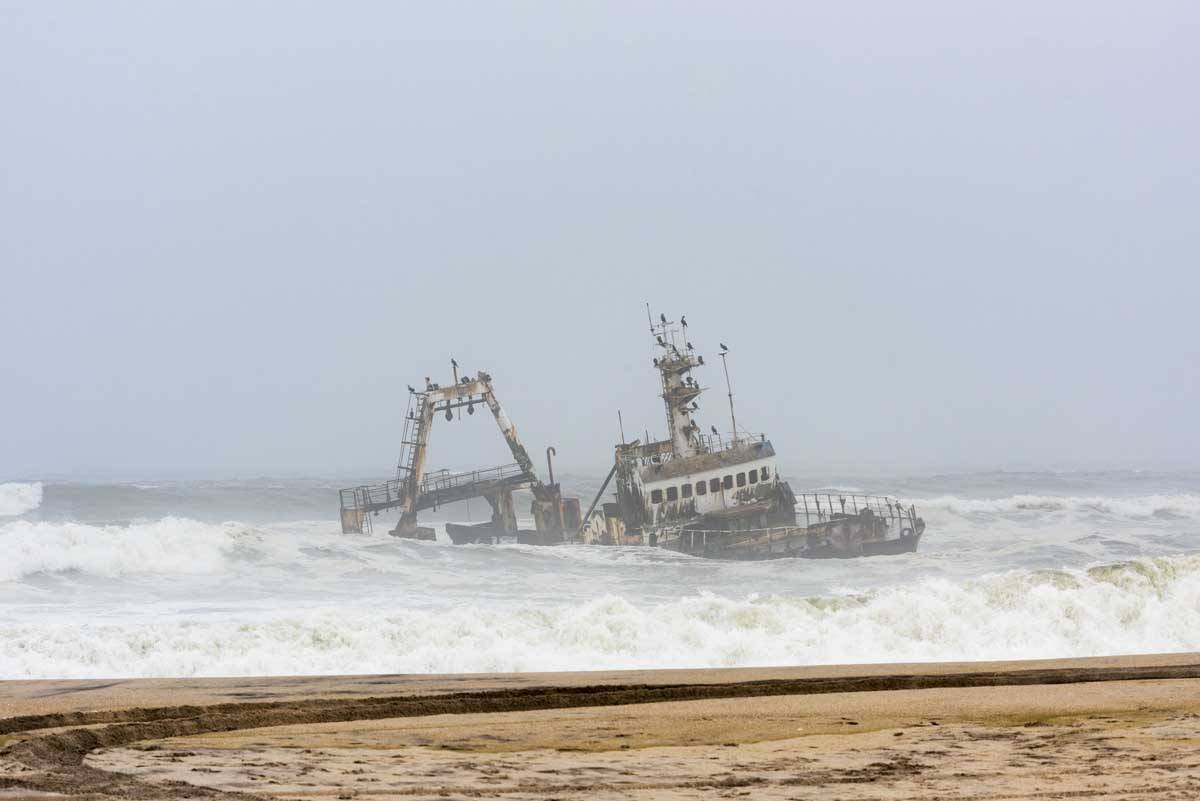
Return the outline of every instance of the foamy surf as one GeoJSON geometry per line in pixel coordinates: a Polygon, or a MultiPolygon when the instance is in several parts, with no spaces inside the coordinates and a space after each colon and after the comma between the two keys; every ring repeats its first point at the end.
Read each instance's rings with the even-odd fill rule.
{"type": "Polygon", "coordinates": [[[43,484],[39,482],[22,483],[16,482],[0,483],[0,516],[20,516],[36,509],[41,505],[43,496],[43,484]]]}
{"type": "Polygon", "coordinates": [[[73,572],[106,577],[142,573],[171,574],[215,573],[225,568],[226,558],[238,544],[236,535],[246,530],[245,526],[235,523],[213,525],[185,519],[167,518],[158,521],[124,526],[18,521],[0,525],[0,546],[5,556],[0,562],[0,581],[12,581],[40,573],[73,572]]]}
{"type": "MultiPolygon", "coordinates": [[[[994,474],[911,479],[911,497],[930,526],[917,554],[869,559],[720,562],[650,548],[471,546],[394,539],[385,533],[394,520],[378,519],[374,536],[343,535],[335,516],[337,483],[322,479],[219,481],[142,480],[116,484],[65,483],[48,486],[33,514],[0,518],[0,678],[469,671],[810,664],[835,662],[1043,657],[1200,649],[1200,557],[1188,555],[1200,550],[1200,474],[1021,475],[994,474]]],[[[426,522],[479,520],[479,504],[430,511],[426,522]]],[[[835,491],[872,483],[847,477],[805,482],[835,491]]],[[[29,482],[18,492],[26,509],[37,499],[29,482]]]]}
{"type": "Polygon", "coordinates": [[[421,673],[739,666],[1084,656],[1200,649],[1200,555],[1136,560],[1079,570],[1011,571],[968,581],[927,580],[860,593],[801,597],[732,597],[703,592],[662,604],[643,605],[613,594],[576,604],[496,606],[455,605],[440,609],[378,608],[315,608],[186,620],[168,619],[117,624],[69,622],[0,625],[0,674],[8,678],[66,677],[267,675],[412,672],[421,673]]]}
{"type": "Polygon", "coordinates": [[[942,496],[921,500],[919,504],[922,510],[944,510],[960,514],[1009,514],[1063,512],[1098,514],[1135,519],[1141,519],[1167,514],[1200,518],[1200,495],[1188,494],[1161,494],[1125,497],[1087,496],[1063,496],[1020,494],[993,499],[979,499],[942,496]]]}

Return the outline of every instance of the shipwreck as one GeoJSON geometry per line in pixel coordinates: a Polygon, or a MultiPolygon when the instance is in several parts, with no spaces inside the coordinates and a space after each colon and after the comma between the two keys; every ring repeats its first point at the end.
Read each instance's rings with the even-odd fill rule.
{"type": "Polygon", "coordinates": [[[797,496],[779,473],[775,449],[766,435],[748,432],[737,425],[727,360],[729,347],[719,344],[729,404],[730,432],[722,433],[713,425],[705,432],[697,421],[698,399],[706,390],[691,374],[705,364],[689,340],[686,316],[674,322],[660,314],[658,322],[650,319],[649,332],[658,355],[651,361],[660,378],[668,437],[654,442],[620,442],[615,447],[614,463],[587,515],[578,541],[602,544],[648,545],[711,558],[734,559],[765,559],[785,557],[842,558],[915,552],[926,525],[913,506],[888,497],[840,493],[803,493],[797,496]],[[615,480],[615,500],[596,508],[607,487],[615,480]]]}
{"type": "Polygon", "coordinates": [[[536,545],[578,544],[655,547],[715,559],[843,558],[915,552],[926,527],[913,504],[889,497],[829,492],[795,492],[780,475],[774,446],[765,434],[748,432],[737,424],[727,359],[730,349],[721,343],[720,353],[729,405],[730,431],[703,430],[697,419],[703,387],[692,374],[706,364],[689,340],[686,316],[674,322],[661,313],[656,323],[651,316],[648,328],[657,354],[651,361],[660,379],[668,436],[658,441],[623,440],[614,446],[614,462],[586,513],[581,515],[579,498],[565,497],[553,477],[552,446],[546,449],[548,481],[543,482],[496,395],[492,377],[485,372],[459,377],[457,363],[452,358],[453,381],[444,386],[426,379],[423,391],[410,387],[396,477],[381,484],[352,487],[341,491],[341,522],[344,533],[371,531],[373,517],[387,510],[400,510],[399,522],[389,533],[404,538],[435,540],[435,529],[418,525],[417,513],[474,497],[485,497],[492,510],[490,521],[473,525],[446,523],[446,534],[455,545],[512,542],[536,545]],[[466,472],[426,471],[425,465],[434,421],[474,413],[477,406],[489,410],[515,460],[510,464],[466,472]],[[522,530],[515,510],[513,492],[529,491],[534,528],[522,530]],[[610,485],[614,486],[613,500],[602,502],[610,485]]]}

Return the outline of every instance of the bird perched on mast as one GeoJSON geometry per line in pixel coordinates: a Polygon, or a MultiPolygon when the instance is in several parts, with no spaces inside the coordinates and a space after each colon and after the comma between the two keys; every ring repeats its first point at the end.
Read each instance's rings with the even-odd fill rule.
{"type": "Polygon", "coordinates": [[[719,343],[720,349],[724,352],[728,352],[729,348],[723,343],[719,343]]]}

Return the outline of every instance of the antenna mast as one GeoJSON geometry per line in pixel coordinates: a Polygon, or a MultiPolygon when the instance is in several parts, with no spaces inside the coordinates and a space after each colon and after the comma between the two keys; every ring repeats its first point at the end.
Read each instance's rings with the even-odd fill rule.
{"type": "Polygon", "coordinates": [[[727,362],[728,349],[723,346],[720,354],[723,364],[727,387],[730,410],[733,441],[736,444],[738,440],[738,430],[736,424],[733,396],[727,362]]]}

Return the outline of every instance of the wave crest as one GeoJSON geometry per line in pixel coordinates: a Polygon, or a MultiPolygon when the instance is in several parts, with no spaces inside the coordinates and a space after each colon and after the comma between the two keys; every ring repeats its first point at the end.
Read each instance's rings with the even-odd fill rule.
{"type": "Polygon", "coordinates": [[[18,482],[10,482],[8,483],[0,483],[0,516],[18,516],[37,509],[42,504],[43,490],[43,484],[39,482],[22,483],[18,482]]]}
{"type": "Polygon", "coordinates": [[[1200,496],[1192,494],[1163,494],[1128,497],[1080,496],[1053,496],[1022,494],[997,499],[972,499],[953,496],[943,496],[917,501],[918,508],[942,510],[957,514],[1009,514],[1031,512],[1070,512],[1132,518],[1147,518],[1166,515],[1200,517],[1200,496]]]}
{"type": "Polygon", "coordinates": [[[134,573],[166,573],[197,574],[217,572],[224,568],[226,555],[237,545],[236,535],[246,528],[236,523],[213,525],[183,518],[168,517],[158,521],[125,526],[17,521],[0,526],[0,546],[7,556],[0,564],[0,581],[13,581],[32,574],[72,571],[108,577],[134,573]]]}
{"type": "Polygon", "coordinates": [[[1081,570],[1014,571],[962,582],[934,579],[862,593],[813,597],[751,596],[739,599],[708,593],[643,607],[615,594],[568,606],[462,605],[441,609],[379,608],[290,610],[268,617],[139,623],[105,626],[68,623],[0,627],[0,676],[27,677],[261,675],[415,672],[420,673],[573,670],[1038,658],[1200,650],[1200,555],[1135,560],[1081,570]]]}

